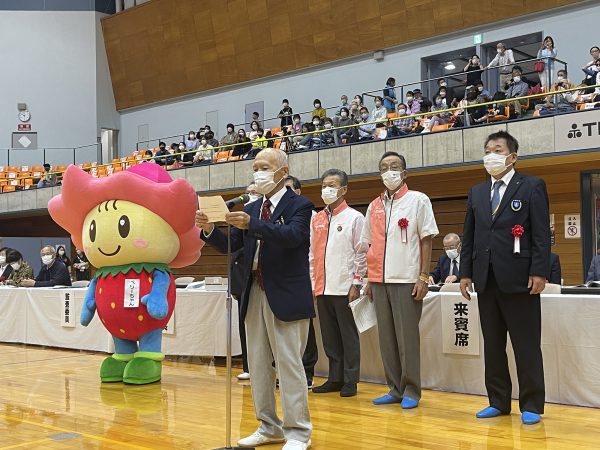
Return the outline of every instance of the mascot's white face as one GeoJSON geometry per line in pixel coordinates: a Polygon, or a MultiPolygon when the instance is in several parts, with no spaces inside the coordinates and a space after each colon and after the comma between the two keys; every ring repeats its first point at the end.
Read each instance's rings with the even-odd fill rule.
{"type": "Polygon", "coordinates": [[[122,200],[109,200],[98,205],[88,213],[84,221],[82,233],[82,240],[85,253],[92,265],[99,267],[113,266],[137,263],[161,263],[168,264],[177,256],[180,246],[180,242],[177,234],[167,222],[155,213],[144,207],[134,203],[122,200]]]}

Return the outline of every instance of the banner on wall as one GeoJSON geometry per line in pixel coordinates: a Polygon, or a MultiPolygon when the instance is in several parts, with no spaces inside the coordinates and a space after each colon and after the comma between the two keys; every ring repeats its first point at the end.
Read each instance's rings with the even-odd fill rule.
{"type": "Polygon", "coordinates": [[[75,307],[74,294],[72,290],[60,290],[58,295],[60,296],[60,300],[59,304],[61,308],[60,314],[61,318],[61,327],[68,327],[72,328],[76,327],[77,318],[76,316],[75,307]]]}
{"type": "Polygon", "coordinates": [[[555,117],[555,150],[559,151],[580,150],[600,147],[600,109],[596,109],[591,111],[574,114],[569,114],[559,115],[555,117]]]}
{"type": "Polygon", "coordinates": [[[479,353],[480,333],[478,303],[477,299],[474,295],[470,301],[466,300],[459,294],[440,293],[441,299],[442,323],[443,352],[449,354],[473,355],[478,357],[479,353]]]}

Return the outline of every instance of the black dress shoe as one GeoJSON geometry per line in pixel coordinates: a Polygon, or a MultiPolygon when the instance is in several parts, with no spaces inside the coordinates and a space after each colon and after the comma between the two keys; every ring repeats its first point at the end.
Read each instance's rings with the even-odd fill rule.
{"type": "Polygon", "coordinates": [[[341,389],[340,394],[341,397],[352,397],[356,395],[357,395],[357,384],[351,383],[345,383],[341,389]]]}
{"type": "Polygon", "coordinates": [[[342,388],[345,385],[341,382],[334,382],[328,381],[323,384],[323,385],[316,387],[312,388],[313,393],[322,393],[339,392],[342,388]]]}

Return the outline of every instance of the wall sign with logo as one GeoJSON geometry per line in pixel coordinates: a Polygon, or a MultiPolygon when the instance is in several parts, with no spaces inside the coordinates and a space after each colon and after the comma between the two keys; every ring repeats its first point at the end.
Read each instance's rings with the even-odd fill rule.
{"type": "Polygon", "coordinates": [[[479,348],[480,336],[478,303],[477,299],[474,295],[470,301],[466,300],[459,294],[454,293],[452,294],[440,292],[441,300],[442,320],[443,352],[448,354],[479,355],[479,348]]]}
{"type": "Polygon", "coordinates": [[[568,239],[576,239],[581,238],[580,219],[580,214],[571,214],[564,216],[565,238],[568,239]]]}
{"type": "Polygon", "coordinates": [[[574,114],[559,115],[555,117],[555,147],[556,151],[563,151],[596,148],[600,147],[600,109],[574,114]]]}

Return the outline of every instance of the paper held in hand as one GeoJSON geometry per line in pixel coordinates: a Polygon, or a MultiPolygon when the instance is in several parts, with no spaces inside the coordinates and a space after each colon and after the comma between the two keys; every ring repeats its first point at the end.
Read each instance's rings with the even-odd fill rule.
{"type": "Polygon", "coordinates": [[[361,333],[373,327],[377,322],[375,308],[373,302],[365,295],[354,301],[349,304],[353,314],[358,331],[361,333]]]}
{"type": "Polygon", "coordinates": [[[210,223],[225,222],[225,216],[229,211],[224,200],[221,196],[214,196],[202,197],[198,197],[199,202],[200,210],[206,214],[208,218],[210,223]]]}

